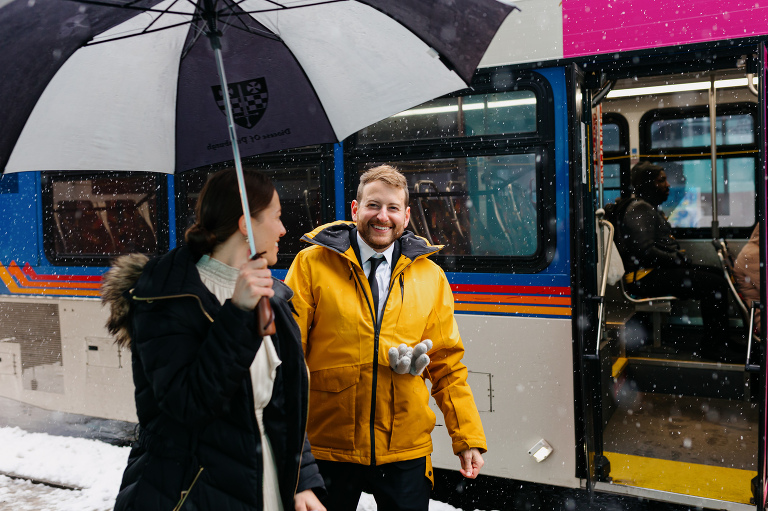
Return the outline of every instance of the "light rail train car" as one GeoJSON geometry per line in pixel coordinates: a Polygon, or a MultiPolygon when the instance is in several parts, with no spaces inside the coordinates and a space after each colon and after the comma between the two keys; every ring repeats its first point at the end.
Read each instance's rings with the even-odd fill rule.
{"type": "MultiPolygon", "coordinates": [[[[437,407],[435,434],[436,498],[466,509],[766,509],[766,309],[745,307],[737,292],[730,297],[731,342],[743,356],[735,364],[701,356],[702,315],[695,300],[638,301],[618,284],[607,284],[612,230],[600,213],[604,206],[629,191],[630,166],[645,159],[663,166],[673,188],[662,207],[677,239],[695,261],[728,271],[721,261],[735,256],[761,221],[761,303],[765,303],[766,89],[768,6],[737,0],[680,5],[676,2],[518,0],[520,11],[506,22],[486,54],[470,88],[408,110],[358,132],[340,145],[308,147],[249,159],[246,164],[271,174],[281,198],[286,229],[275,273],[281,278],[302,245],[299,236],[324,222],[348,218],[359,174],[374,163],[393,163],[406,174],[410,187],[411,231],[445,248],[432,258],[444,268],[451,284],[472,387],[489,442],[486,464],[478,480],[463,482],[437,407]],[[755,314],[762,315],[762,332],[747,335],[755,314]]],[[[0,249],[0,395],[44,408],[129,421],[135,420],[129,353],[120,351],[106,332],[99,296],[100,279],[114,256],[130,252],[160,254],[181,243],[204,179],[223,165],[176,174],[35,172],[3,175],[0,181],[0,219],[7,231],[0,249]]]]}

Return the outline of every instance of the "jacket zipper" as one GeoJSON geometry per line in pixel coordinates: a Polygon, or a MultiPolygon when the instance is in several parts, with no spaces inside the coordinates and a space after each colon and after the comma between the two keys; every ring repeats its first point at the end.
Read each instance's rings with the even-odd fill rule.
{"type": "MultiPolygon", "coordinates": [[[[297,491],[300,480],[300,473],[301,465],[303,457],[303,450],[304,444],[306,440],[306,428],[308,420],[309,406],[309,401],[307,400],[305,408],[305,416],[308,419],[304,421],[302,429],[305,433],[301,441],[301,445],[299,450],[299,454],[298,465],[296,476],[296,482],[294,490],[294,497],[297,491]]],[[[305,360],[303,364],[307,377],[308,387],[310,375],[308,367],[305,360]]]]}
{"type": "MultiPolygon", "coordinates": [[[[213,323],[213,318],[206,312],[199,297],[193,294],[181,294],[179,295],[172,295],[157,297],[147,298],[132,296],[132,299],[136,301],[143,301],[150,303],[155,300],[170,299],[185,297],[192,297],[196,299],[202,311],[209,320],[213,323]]],[[[179,511],[192,488],[195,484],[204,468],[200,467],[198,473],[188,489],[182,492],[181,499],[172,511],[179,511]]],[[[294,491],[295,496],[300,480],[300,473],[301,463],[303,456],[304,437],[301,442],[296,480],[294,491]]],[[[307,375],[307,381],[309,381],[309,372],[305,361],[304,364],[304,369],[307,375]]],[[[308,416],[308,402],[305,411],[305,416],[308,416]]],[[[303,429],[305,432],[307,423],[305,419],[303,429]]],[[[251,395],[251,403],[253,398],[251,395]]]]}
{"type": "MultiPolygon", "coordinates": [[[[390,279],[390,283],[385,300],[381,307],[381,317],[377,319],[367,295],[365,297],[374,325],[374,343],[371,406],[369,432],[371,445],[371,466],[376,466],[376,461],[374,427],[375,419],[376,392],[378,375],[378,363],[379,341],[380,329],[383,322],[383,316],[392,288],[393,279],[390,279]]],[[[401,293],[404,293],[403,277],[403,273],[406,268],[412,264],[413,260],[399,271],[395,278],[400,280],[401,288],[401,293]]],[[[353,271],[356,281],[362,288],[362,284],[357,273],[353,271]]],[[[349,268],[353,269],[351,264],[349,268]]]]}
{"type": "Polygon", "coordinates": [[[132,296],[131,298],[135,301],[142,301],[150,303],[156,300],[173,299],[185,297],[190,297],[196,299],[203,313],[208,319],[211,322],[215,321],[213,319],[207,312],[203,306],[202,302],[198,296],[194,294],[180,294],[178,295],[172,295],[156,297],[148,297],[150,298],[132,296]]]}
{"type": "Polygon", "coordinates": [[[181,491],[181,496],[179,501],[172,511],[179,511],[182,507],[192,489],[196,483],[200,475],[204,469],[204,467],[200,466],[198,471],[195,477],[190,485],[186,491],[181,491]]]}
{"type": "MultiPolygon", "coordinates": [[[[204,308],[200,299],[197,295],[191,294],[181,294],[177,295],[169,295],[165,296],[148,298],[132,296],[130,297],[135,301],[142,301],[150,303],[156,300],[173,299],[185,297],[192,297],[197,301],[203,313],[210,322],[213,322],[213,319],[204,308]]],[[[182,507],[192,489],[198,480],[200,475],[204,469],[204,467],[200,466],[198,472],[187,490],[181,492],[181,497],[179,501],[172,511],[179,511],[182,507]]]]}

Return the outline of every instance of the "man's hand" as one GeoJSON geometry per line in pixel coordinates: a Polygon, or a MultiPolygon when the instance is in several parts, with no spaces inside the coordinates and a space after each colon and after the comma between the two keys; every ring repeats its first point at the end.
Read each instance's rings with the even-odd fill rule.
{"type": "Polygon", "coordinates": [[[398,349],[393,347],[389,349],[388,354],[390,366],[397,374],[406,374],[409,370],[411,363],[412,348],[410,348],[405,344],[401,344],[398,349]]]}
{"type": "Polygon", "coordinates": [[[327,511],[325,507],[321,504],[319,500],[311,489],[308,489],[296,494],[294,498],[294,511],[327,511]]]}
{"type": "Polygon", "coordinates": [[[426,354],[433,346],[431,339],[425,339],[416,345],[413,349],[411,357],[411,362],[409,371],[411,375],[417,376],[421,374],[425,367],[429,364],[430,360],[429,356],[426,354]]]}
{"type": "Polygon", "coordinates": [[[476,478],[484,464],[483,458],[480,452],[477,448],[471,448],[460,452],[457,456],[460,458],[461,467],[460,471],[463,476],[470,479],[476,478]]]}
{"type": "Polygon", "coordinates": [[[430,357],[426,354],[433,346],[431,339],[425,339],[419,343],[413,349],[402,343],[398,348],[390,348],[388,352],[389,360],[392,370],[399,374],[404,374],[409,373],[415,376],[419,376],[430,361],[430,357]]]}

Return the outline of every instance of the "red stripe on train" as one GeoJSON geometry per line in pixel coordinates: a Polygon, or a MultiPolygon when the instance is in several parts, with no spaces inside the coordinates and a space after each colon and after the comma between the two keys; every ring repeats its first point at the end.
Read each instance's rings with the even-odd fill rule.
{"type": "Polygon", "coordinates": [[[101,276],[70,275],[57,275],[37,274],[28,262],[24,266],[22,270],[29,280],[43,281],[58,281],[81,282],[99,282],[102,280],[101,276]]]}
{"type": "Polygon", "coordinates": [[[570,296],[570,287],[550,286],[525,286],[503,285],[482,285],[460,284],[451,284],[451,288],[453,292],[475,292],[501,294],[536,294],[547,295],[570,296]]]}

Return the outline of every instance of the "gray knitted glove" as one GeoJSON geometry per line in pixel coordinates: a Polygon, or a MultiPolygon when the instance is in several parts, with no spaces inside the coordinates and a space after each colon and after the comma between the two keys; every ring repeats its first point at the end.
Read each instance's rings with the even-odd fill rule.
{"type": "Polygon", "coordinates": [[[421,374],[430,361],[430,357],[426,353],[432,348],[433,344],[430,339],[425,339],[416,345],[413,349],[410,368],[410,374],[416,376],[421,374]]]}
{"type": "Polygon", "coordinates": [[[397,348],[391,347],[388,352],[390,366],[397,374],[405,374],[409,371],[411,363],[411,357],[414,349],[408,347],[406,344],[402,344],[397,348]]]}
{"type": "Polygon", "coordinates": [[[388,352],[390,366],[396,373],[401,374],[409,373],[415,376],[421,374],[424,369],[429,363],[430,359],[426,353],[431,349],[433,344],[431,340],[427,339],[417,344],[414,348],[410,348],[406,344],[402,344],[397,348],[391,348],[388,352]]]}

